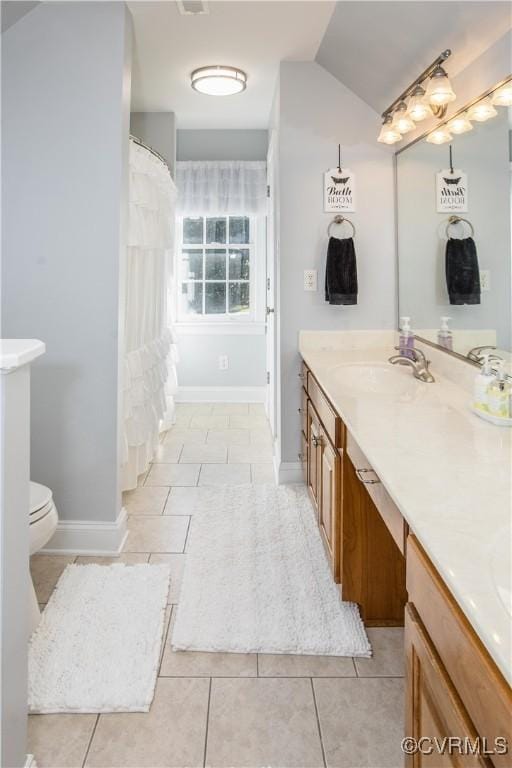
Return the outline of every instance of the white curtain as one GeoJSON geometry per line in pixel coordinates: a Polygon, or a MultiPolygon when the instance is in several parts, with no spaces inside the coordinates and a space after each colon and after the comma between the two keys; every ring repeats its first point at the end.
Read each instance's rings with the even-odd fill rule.
{"type": "Polygon", "coordinates": [[[175,221],[176,189],[166,165],[146,149],[130,140],[129,177],[129,212],[126,269],[125,351],[124,370],[124,426],[121,481],[123,491],[137,486],[137,477],[147,469],[158,443],[159,432],[170,427],[174,421],[174,395],[177,386],[176,369],[177,354],[168,309],[168,296],[172,290],[173,246],[175,221]]]}
{"type": "Polygon", "coordinates": [[[266,193],[267,185],[266,162],[262,161],[182,161],[177,163],[176,172],[176,184],[179,192],[178,211],[185,215],[197,215],[266,214],[266,193]]]}

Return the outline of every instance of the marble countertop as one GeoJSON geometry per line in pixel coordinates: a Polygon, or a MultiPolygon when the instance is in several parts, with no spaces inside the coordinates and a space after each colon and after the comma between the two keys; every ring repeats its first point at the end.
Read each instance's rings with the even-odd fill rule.
{"type": "Polygon", "coordinates": [[[430,366],[437,382],[428,385],[413,378],[410,368],[394,366],[395,375],[408,378],[400,395],[344,389],[336,366],[354,363],[386,363],[393,351],[392,343],[383,345],[384,334],[374,336],[375,346],[369,346],[368,336],[360,348],[357,343],[365,336],[359,332],[351,344],[340,345],[333,333],[303,332],[300,337],[300,352],[434,564],[456,600],[507,680],[512,684],[511,507],[512,429],[492,426],[469,411],[470,392],[455,381],[440,374],[434,363],[430,366]]]}

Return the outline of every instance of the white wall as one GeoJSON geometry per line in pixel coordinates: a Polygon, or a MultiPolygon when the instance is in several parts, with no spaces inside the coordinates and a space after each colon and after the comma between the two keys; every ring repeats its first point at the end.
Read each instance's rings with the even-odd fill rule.
{"type": "Polygon", "coordinates": [[[130,132],[135,136],[141,139],[149,146],[160,154],[166,161],[171,171],[171,175],[175,178],[176,142],[176,137],[175,116],[173,112],[132,112],[130,116],[130,132]]]}
{"type": "MultiPolygon", "coordinates": [[[[260,287],[258,294],[258,327],[238,328],[236,333],[229,333],[229,328],[220,333],[217,324],[213,324],[201,334],[197,328],[188,329],[187,324],[179,324],[177,329],[180,360],[178,365],[179,397],[186,400],[189,396],[200,397],[192,388],[204,387],[204,398],[209,399],[212,395],[212,388],[223,387],[228,388],[224,396],[228,399],[233,396],[232,388],[264,388],[266,383],[266,353],[263,321],[264,317],[265,243],[264,227],[259,227],[258,238],[258,249],[257,280],[260,287]],[[218,364],[219,356],[228,355],[229,365],[228,370],[220,370],[218,364]]],[[[263,130],[198,130],[178,129],[177,134],[177,160],[265,160],[267,152],[267,132],[263,130]]]]}
{"type": "Polygon", "coordinates": [[[120,509],[119,472],[119,388],[122,342],[124,237],[127,202],[127,184],[130,82],[131,19],[123,2],[42,3],[3,34],[2,59],[2,247],[2,329],[5,337],[40,338],[47,344],[47,354],[34,364],[32,374],[31,475],[52,489],[61,520],[114,521],[120,509]]]}
{"type": "Polygon", "coordinates": [[[281,462],[296,462],[300,446],[300,422],[297,414],[300,392],[298,373],[299,369],[298,334],[301,329],[348,330],[352,329],[395,328],[396,322],[393,156],[391,152],[374,141],[380,118],[372,109],[315,62],[282,62],[280,72],[279,96],[279,294],[281,405],[281,431],[280,440],[281,462]],[[357,212],[348,215],[358,231],[355,240],[358,268],[359,296],[357,306],[329,306],[324,299],[323,289],[327,243],[327,228],[334,215],[323,213],[323,172],[337,164],[337,142],[342,144],[342,164],[355,172],[357,183],[357,212]],[[303,291],[303,269],[318,269],[318,291],[313,293],[303,291]]]}
{"type": "Polygon", "coordinates": [[[216,129],[209,130],[193,129],[177,129],[177,160],[192,160],[265,160],[267,152],[267,130],[231,129],[222,130],[216,129]]]}

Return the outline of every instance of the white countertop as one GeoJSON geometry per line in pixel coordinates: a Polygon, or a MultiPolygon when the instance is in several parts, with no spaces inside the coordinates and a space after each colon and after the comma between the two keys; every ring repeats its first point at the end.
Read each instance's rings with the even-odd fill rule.
{"type": "Polygon", "coordinates": [[[437,382],[428,385],[414,379],[410,368],[394,366],[397,376],[411,377],[412,384],[405,394],[397,395],[346,392],[333,372],[333,366],[349,363],[385,363],[394,350],[379,339],[375,348],[347,348],[336,347],[334,334],[302,332],[299,346],[301,354],[429,556],[456,600],[507,680],[512,684],[511,514],[512,430],[487,424],[469,411],[470,393],[455,382],[442,376],[432,363],[431,370],[437,382]]]}
{"type": "Polygon", "coordinates": [[[34,339],[0,339],[0,372],[9,372],[23,365],[30,363],[45,352],[45,344],[41,341],[34,339]]]}

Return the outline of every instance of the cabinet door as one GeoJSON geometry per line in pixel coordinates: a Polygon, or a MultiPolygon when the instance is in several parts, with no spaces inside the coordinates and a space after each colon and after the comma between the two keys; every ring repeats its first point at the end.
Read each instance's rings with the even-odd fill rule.
{"type": "Polygon", "coordinates": [[[308,443],[304,431],[301,434],[301,447],[300,460],[302,468],[303,478],[307,486],[308,480],[308,443]]]}
{"type": "Polygon", "coordinates": [[[339,563],[340,541],[339,531],[341,506],[340,495],[340,459],[325,435],[323,433],[320,437],[321,457],[321,489],[319,509],[319,522],[321,534],[326,548],[335,582],[339,584],[340,572],[339,563]]]}
{"type": "Polygon", "coordinates": [[[407,758],[407,768],[489,768],[493,765],[488,758],[477,754],[460,754],[461,751],[472,752],[468,749],[459,750],[456,745],[448,750],[448,738],[460,740],[462,744],[477,744],[478,735],[413,605],[409,603],[406,607],[405,630],[406,676],[406,735],[418,740],[422,739],[422,750],[407,758]]]}
{"type": "Polygon", "coordinates": [[[320,441],[321,429],[320,424],[312,405],[308,402],[308,486],[311,497],[318,515],[318,510],[320,502],[321,480],[320,450],[321,452],[320,441]]]}

